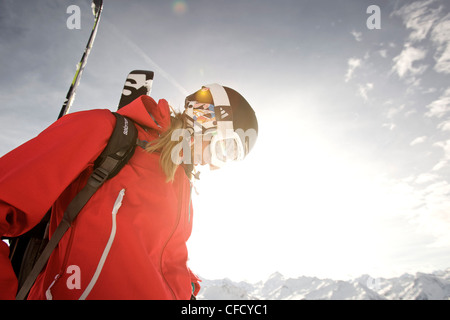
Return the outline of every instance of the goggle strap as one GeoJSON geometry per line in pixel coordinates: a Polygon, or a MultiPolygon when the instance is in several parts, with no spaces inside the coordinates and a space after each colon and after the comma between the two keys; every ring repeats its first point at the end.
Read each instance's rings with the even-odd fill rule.
{"type": "Polygon", "coordinates": [[[209,88],[210,91],[214,102],[214,106],[218,107],[219,106],[230,106],[230,102],[228,96],[224,87],[218,84],[214,83],[209,85],[204,86],[205,88],[209,88]]]}

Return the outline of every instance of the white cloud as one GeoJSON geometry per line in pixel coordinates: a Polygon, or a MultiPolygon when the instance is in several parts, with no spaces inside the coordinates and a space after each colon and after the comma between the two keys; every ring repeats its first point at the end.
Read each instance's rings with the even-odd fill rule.
{"type": "Polygon", "coordinates": [[[430,31],[433,25],[439,18],[439,14],[443,8],[441,7],[435,9],[427,7],[435,1],[431,0],[427,0],[425,1],[417,1],[406,5],[401,8],[393,13],[393,14],[401,17],[407,29],[413,29],[409,36],[409,40],[414,43],[425,39],[430,31]]]}
{"type": "Polygon", "coordinates": [[[383,50],[379,50],[378,53],[379,53],[381,57],[386,58],[387,58],[387,50],[385,49],[381,49],[383,50]]]}
{"type": "Polygon", "coordinates": [[[434,101],[426,107],[430,110],[425,114],[428,117],[433,117],[442,118],[446,113],[450,111],[450,88],[448,88],[438,99],[434,101]]]}
{"type": "Polygon", "coordinates": [[[368,92],[372,90],[374,86],[373,83],[368,83],[365,85],[358,85],[358,92],[359,94],[364,100],[366,103],[368,100],[368,92]]]}
{"type": "Polygon", "coordinates": [[[443,149],[444,154],[440,161],[433,167],[433,171],[437,171],[445,167],[450,164],[450,140],[446,140],[446,141],[437,142],[432,145],[443,149]]]}
{"type": "Polygon", "coordinates": [[[429,88],[423,91],[422,93],[425,94],[433,93],[437,91],[437,89],[433,87],[431,88],[429,88]]]}
{"type": "Polygon", "coordinates": [[[417,48],[410,46],[410,44],[406,44],[402,52],[397,56],[393,59],[394,63],[392,70],[398,74],[400,78],[404,78],[408,74],[413,76],[422,74],[426,70],[427,66],[426,65],[422,65],[415,67],[413,66],[414,62],[419,61],[425,58],[427,52],[426,50],[417,48]]]}
{"type": "Polygon", "coordinates": [[[442,122],[438,125],[438,129],[442,130],[443,131],[450,131],[450,119],[448,119],[442,122]]]}
{"type": "Polygon", "coordinates": [[[391,196],[391,201],[383,199],[390,204],[392,216],[403,216],[408,222],[408,226],[414,226],[414,230],[419,234],[427,235],[432,242],[427,245],[431,247],[447,247],[450,243],[450,235],[448,231],[450,228],[450,217],[448,213],[450,209],[450,200],[448,196],[450,192],[450,184],[435,173],[424,173],[414,177],[410,182],[394,180],[388,181],[385,191],[391,196]]]}
{"type": "Polygon", "coordinates": [[[392,119],[405,108],[405,105],[403,104],[398,107],[393,107],[388,110],[386,115],[388,119],[392,119]]]}
{"type": "Polygon", "coordinates": [[[419,226],[421,232],[426,233],[434,237],[435,241],[429,247],[437,247],[448,246],[450,243],[450,235],[448,231],[450,228],[450,219],[448,213],[450,209],[450,203],[448,195],[450,192],[450,185],[447,181],[441,180],[433,183],[428,186],[419,193],[422,199],[423,206],[417,210],[417,214],[414,220],[419,226]]]}
{"type": "Polygon", "coordinates": [[[445,167],[447,165],[447,161],[445,160],[441,160],[431,169],[434,171],[438,171],[445,167]]]}
{"type": "Polygon", "coordinates": [[[384,123],[383,122],[382,127],[386,127],[387,128],[391,131],[392,131],[396,128],[396,124],[394,123],[384,123]]]}
{"type": "Polygon", "coordinates": [[[432,182],[437,180],[439,177],[438,175],[430,173],[422,173],[415,178],[414,183],[419,184],[423,184],[432,182]]]}
{"type": "Polygon", "coordinates": [[[420,136],[422,137],[418,137],[414,139],[414,140],[410,142],[410,146],[414,146],[422,143],[426,141],[427,137],[425,136],[420,136]]]}
{"type": "Polygon", "coordinates": [[[436,62],[434,69],[436,72],[450,74],[450,13],[443,17],[442,18],[443,5],[436,8],[431,8],[432,3],[433,4],[437,2],[433,0],[428,0],[424,1],[417,1],[406,5],[391,14],[401,17],[406,28],[412,30],[407,40],[411,43],[416,43],[425,40],[429,35],[436,49],[434,55],[436,62]]]}
{"type": "MultiPolygon", "coordinates": [[[[385,114],[386,118],[391,122],[383,123],[382,126],[383,128],[387,128],[391,131],[392,131],[396,128],[396,124],[393,121],[393,120],[397,114],[399,114],[403,109],[404,111],[405,105],[403,104],[397,107],[390,107],[386,113],[385,114]]],[[[389,100],[384,103],[386,105],[391,105],[393,104],[392,100],[389,100]]],[[[366,93],[366,97],[367,99],[367,95],[366,93]]]]}
{"type": "Polygon", "coordinates": [[[359,42],[362,41],[362,33],[360,32],[352,31],[351,33],[355,39],[355,40],[359,42]]]}
{"type": "Polygon", "coordinates": [[[434,28],[431,35],[432,40],[437,46],[436,52],[434,57],[436,61],[436,64],[434,68],[436,72],[450,74],[450,14],[449,14],[441,20],[434,28]]]}
{"type": "Polygon", "coordinates": [[[353,76],[353,74],[356,69],[361,66],[361,60],[356,58],[350,58],[348,61],[348,68],[347,72],[345,76],[345,82],[348,82],[353,76]]]}
{"type": "Polygon", "coordinates": [[[412,115],[417,113],[417,110],[415,109],[410,109],[409,111],[405,112],[404,116],[407,117],[411,116],[412,115]]]}

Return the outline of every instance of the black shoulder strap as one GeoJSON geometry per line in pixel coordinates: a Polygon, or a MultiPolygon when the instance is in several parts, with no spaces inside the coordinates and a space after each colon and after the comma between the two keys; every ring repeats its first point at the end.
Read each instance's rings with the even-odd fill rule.
{"type": "Polygon", "coordinates": [[[111,137],[106,147],[95,163],[93,172],[89,178],[86,185],[74,198],[67,207],[62,220],[56,229],[42,253],[17,294],[16,300],[24,300],[35,281],[47,262],[52,252],[56,247],[63,236],[84,206],[103,183],[117,174],[133,155],[136,146],[137,136],[137,129],[131,120],[117,113],[113,113],[116,117],[116,124],[111,137]]]}
{"type": "Polygon", "coordinates": [[[113,112],[116,118],[116,125],[109,141],[104,150],[97,159],[94,165],[95,169],[102,166],[110,158],[118,161],[112,170],[108,175],[107,179],[114,177],[128,161],[134,153],[136,145],[138,134],[136,127],[130,119],[117,113],[113,112]]]}

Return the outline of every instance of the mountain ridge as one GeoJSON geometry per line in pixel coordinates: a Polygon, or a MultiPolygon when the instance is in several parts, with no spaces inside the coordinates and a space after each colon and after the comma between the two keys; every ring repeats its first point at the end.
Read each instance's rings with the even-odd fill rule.
{"type": "Polygon", "coordinates": [[[340,280],[324,279],[308,276],[302,276],[295,278],[287,278],[278,272],[271,275],[267,280],[251,283],[245,281],[235,282],[229,279],[212,280],[202,279],[202,288],[198,296],[198,300],[450,300],[450,267],[448,269],[431,273],[418,272],[414,275],[406,273],[398,277],[390,278],[374,278],[368,275],[363,275],[357,278],[349,280],[340,280]]]}

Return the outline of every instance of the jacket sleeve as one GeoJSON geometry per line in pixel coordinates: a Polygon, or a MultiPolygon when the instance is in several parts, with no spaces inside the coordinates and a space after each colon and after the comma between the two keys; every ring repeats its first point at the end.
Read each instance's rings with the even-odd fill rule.
{"type": "MultiPolygon", "coordinates": [[[[109,110],[92,110],[66,115],[54,123],[35,138],[22,145],[0,158],[0,236],[15,237],[28,231],[38,223],[63,191],[88,165],[92,164],[105,147],[115,125],[115,118],[109,110]]],[[[8,256],[9,252],[7,245],[2,241],[0,247],[0,299],[14,298],[17,284],[8,256]],[[11,292],[5,288],[11,288],[11,292]]]]}

